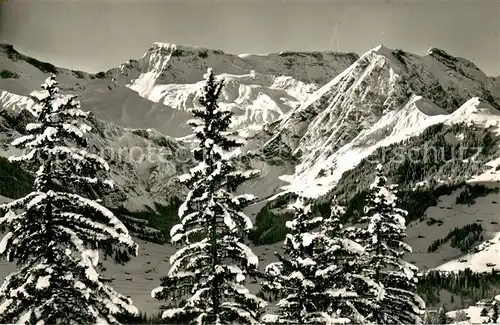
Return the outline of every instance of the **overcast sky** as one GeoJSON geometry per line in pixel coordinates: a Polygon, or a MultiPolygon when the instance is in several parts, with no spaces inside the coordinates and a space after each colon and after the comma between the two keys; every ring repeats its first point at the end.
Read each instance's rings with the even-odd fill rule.
{"type": "Polygon", "coordinates": [[[266,53],[287,50],[309,51],[316,50],[330,50],[364,52],[381,43],[391,48],[399,48],[419,54],[425,54],[428,48],[434,46],[444,49],[453,55],[468,58],[474,62],[489,75],[500,75],[500,1],[496,0],[420,0],[416,1],[390,0],[324,0],[320,1],[300,0],[141,0],[76,1],[64,0],[0,0],[0,41],[12,44],[20,51],[60,66],[94,72],[109,69],[130,58],[138,58],[147,50],[152,42],[158,41],[220,49],[230,53],[266,53]]]}

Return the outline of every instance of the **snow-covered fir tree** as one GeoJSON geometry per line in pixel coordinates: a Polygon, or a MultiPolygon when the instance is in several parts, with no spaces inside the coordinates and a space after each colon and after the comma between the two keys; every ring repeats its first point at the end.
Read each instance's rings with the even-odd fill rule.
{"type": "Polygon", "coordinates": [[[51,75],[42,86],[42,91],[34,92],[32,97],[37,103],[35,111],[36,122],[28,124],[26,128],[27,134],[16,139],[13,145],[24,150],[24,154],[9,160],[26,163],[31,167],[37,168],[33,191],[24,197],[0,206],[3,215],[0,219],[0,223],[9,230],[0,243],[0,253],[10,261],[15,261],[19,270],[7,276],[0,288],[0,323],[47,324],[119,324],[114,315],[138,313],[130,299],[116,292],[98,273],[98,249],[114,244],[126,248],[133,254],[137,254],[137,248],[124,225],[107,209],[94,200],[84,197],[69,189],[68,184],[75,188],[86,186],[112,186],[112,182],[103,178],[109,167],[102,158],[83,149],[86,144],[86,133],[91,129],[85,122],[90,113],[80,110],[80,104],[76,97],[60,95],[55,76],[51,75]]]}
{"type": "Polygon", "coordinates": [[[365,208],[363,217],[360,221],[368,223],[367,231],[370,236],[366,243],[365,249],[369,256],[363,274],[377,283],[382,284],[384,289],[383,297],[379,300],[380,307],[373,311],[371,321],[376,323],[395,324],[422,324],[421,316],[425,309],[425,303],[416,293],[417,276],[418,268],[403,260],[404,255],[411,252],[411,247],[404,242],[406,235],[405,217],[407,212],[396,207],[397,199],[395,185],[389,185],[382,172],[382,165],[378,164],[375,180],[370,187],[370,191],[365,208]]]}
{"type": "Polygon", "coordinates": [[[258,171],[237,171],[234,160],[244,142],[224,135],[231,122],[232,114],[230,110],[220,108],[217,102],[223,86],[223,80],[217,81],[210,68],[205,76],[206,81],[199,101],[202,107],[194,107],[191,111],[194,118],[188,122],[193,128],[200,145],[193,150],[194,158],[200,163],[180,179],[190,188],[186,199],[179,209],[180,224],[175,225],[171,230],[171,241],[176,244],[185,245],[170,258],[171,267],[167,276],[163,278],[161,286],[153,290],[152,297],[163,300],[169,300],[173,303],[163,313],[164,319],[192,324],[259,324],[259,320],[266,302],[250,292],[245,286],[247,275],[252,274],[257,270],[258,259],[244,243],[245,236],[252,228],[251,220],[241,211],[244,207],[254,201],[255,197],[247,194],[234,195],[236,188],[245,181],[258,175],[258,171]]]}
{"type": "Polygon", "coordinates": [[[311,206],[306,198],[299,197],[291,207],[294,211],[294,219],[285,224],[289,230],[283,245],[284,255],[275,253],[278,261],[267,265],[265,269],[265,279],[262,284],[264,292],[271,293],[282,298],[277,302],[278,314],[266,314],[263,319],[264,323],[284,324],[320,324],[330,323],[330,318],[326,311],[325,292],[327,288],[322,288],[317,273],[319,266],[315,258],[324,244],[324,240],[319,228],[323,221],[322,217],[311,217],[311,206]]]}
{"type": "Polygon", "coordinates": [[[311,206],[304,197],[299,197],[292,207],[295,212],[294,220],[286,222],[286,226],[289,230],[284,243],[284,255],[276,254],[279,262],[271,263],[266,267],[263,288],[264,292],[269,292],[282,298],[277,302],[278,314],[267,314],[263,319],[266,323],[287,324],[323,324],[346,323],[363,318],[356,310],[352,300],[357,298],[356,292],[352,290],[352,279],[349,274],[345,274],[344,266],[348,257],[358,256],[364,251],[361,246],[348,239],[342,239],[342,227],[339,218],[340,207],[334,206],[334,212],[331,218],[325,220],[320,216],[311,217],[311,206]]]}
{"type": "Polygon", "coordinates": [[[344,227],[340,220],[345,210],[333,200],[331,208],[331,214],[321,225],[321,230],[324,237],[324,246],[316,259],[320,267],[316,275],[320,275],[320,279],[327,290],[327,295],[323,298],[328,302],[327,314],[332,315],[336,314],[349,318],[352,323],[360,324],[365,323],[372,317],[371,312],[379,306],[377,302],[383,291],[380,285],[361,274],[364,267],[362,261],[366,259],[366,253],[361,245],[353,240],[358,236],[358,228],[350,227],[344,227]]]}

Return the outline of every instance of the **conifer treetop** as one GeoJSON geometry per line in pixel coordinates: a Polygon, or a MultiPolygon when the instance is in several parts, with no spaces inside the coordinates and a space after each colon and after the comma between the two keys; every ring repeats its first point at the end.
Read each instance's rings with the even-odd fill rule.
{"type": "Polygon", "coordinates": [[[189,173],[180,177],[181,182],[187,185],[189,189],[186,199],[179,209],[180,222],[171,229],[171,239],[174,244],[183,245],[170,259],[171,267],[167,276],[163,278],[161,286],[152,291],[152,297],[171,302],[163,314],[163,318],[190,324],[259,324],[260,315],[266,303],[252,293],[245,287],[247,276],[256,274],[258,259],[244,242],[245,235],[252,229],[252,221],[241,211],[255,200],[255,196],[247,194],[235,194],[237,187],[248,179],[258,175],[258,171],[239,171],[236,165],[239,152],[237,148],[244,144],[241,140],[232,138],[225,134],[231,122],[232,111],[219,108],[217,101],[223,86],[223,80],[217,81],[212,70],[209,68],[199,101],[201,106],[190,110],[194,118],[188,122],[192,127],[199,144],[193,149],[194,157],[199,164],[192,168],[189,173]]]}
{"type": "Polygon", "coordinates": [[[386,322],[400,324],[418,324],[422,322],[421,316],[425,309],[425,303],[415,292],[416,288],[418,268],[403,259],[404,255],[412,251],[411,247],[405,242],[406,232],[406,224],[405,217],[408,212],[397,207],[396,185],[388,185],[387,178],[383,176],[383,169],[380,163],[377,167],[377,174],[374,181],[370,187],[370,191],[361,221],[368,223],[367,231],[368,239],[365,245],[365,250],[368,254],[368,259],[364,271],[364,275],[377,283],[383,284],[384,294],[381,298],[380,305],[373,313],[373,322],[386,322]]]}
{"type": "MultiPolygon", "coordinates": [[[[265,270],[265,279],[263,283],[263,291],[277,295],[281,298],[277,303],[278,314],[267,314],[263,319],[264,323],[283,324],[341,324],[350,322],[349,318],[330,308],[330,303],[333,297],[342,299],[352,294],[344,287],[330,281],[329,275],[337,268],[337,264],[325,264],[333,261],[325,256],[327,250],[334,251],[334,246],[329,246],[330,242],[325,233],[321,228],[325,221],[321,216],[311,216],[311,201],[299,195],[297,200],[290,206],[295,212],[294,219],[286,223],[289,232],[286,236],[283,248],[284,255],[276,254],[278,262],[270,263],[265,270]]],[[[341,249],[337,242],[336,249],[341,249]]]]}

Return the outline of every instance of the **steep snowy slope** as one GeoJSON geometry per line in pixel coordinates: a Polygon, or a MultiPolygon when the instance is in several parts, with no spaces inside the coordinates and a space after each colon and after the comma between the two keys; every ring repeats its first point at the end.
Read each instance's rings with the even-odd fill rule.
{"type": "Polygon", "coordinates": [[[0,90],[0,109],[19,111],[21,107],[26,109],[31,110],[34,104],[28,97],[15,94],[9,92],[4,90],[0,90]]]}
{"type": "Polygon", "coordinates": [[[311,195],[316,196],[324,193],[333,186],[344,171],[356,165],[362,157],[369,155],[376,147],[383,146],[394,141],[400,141],[419,130],[443,120],[439,115],[452,112],[472,97],[480,97],[489,101],[494,107],[500,107],[491,94],[492,81],[472,63],[464,59],[455,58],[438,49],[431,49],[428,55],[422,57],[397,50],[391,50],[383,46],[379,46],[364,54],[359,60],[308,98],[303,104],[286,115],[278,122],[274,123],[274,136],[266,145],[272,147],[288,147],[295,157],[300,157],[300,163],[296,168],[295,174],[284,178],[291,183],[290,190],[300,187],[305,183],[309,184],[308,191],[311,195]],[[424,107],[417,116],[411,113],[411,107],[424,107]],[[415,98],[420,98],[420,103],[414,105],[415,98]]]}
{"type": "Polygon", "coordinates": [[[132,126],[135,128],[157,128],[163,131],[162,133],[172,137],[180,137],[190,133],[190,128],[185,122],[190,118],[190,114],[185,111],[180,110],[158,103],[152,102],[142,97],[136,92],[126,87],[117,87],[110,90],[102,91],[91,88],[84,90],[81,94],[81,103],[95,113],[98,118],[112,122],[124,126],[132,126]]]}
{"type": "MultiPolygon", "coordinates": [[[[500,270],[500,228],[497,226],[500,221],[500,210],[496,203],[500,201],[500,196],[497,192],[482,198],[477,199],[476,203],[467,207],[463,207],[460,213],[460,220],[454,219],[452,223],[463,222],[469,216],[469,222],[480,222],[487,230],[486,241],[479,246],[478,252],[469,254],[465,257],[457,258],[442,265],[437,269],[451,271],[462,270],[466,268],[479,272],[490,271],[492,268],[500,270]]],[[[499,136],[500,136],[500,111],[494,108],[487,102],[478,98],[472,98],[450,115],[446,124],[463,123],[482,127],[499,136]]],[[[467,182],[471,184],[482,184],[491,187],[500,188],[500,158],[498,157],[485,164],[490,169],[474,177],[467,182]]],[[[450,216],[457,215],[457,213],[451,213],[450,216]]]]}
{"type": "Polygon", "coordinates": [[[340,179],[344,172],[354,167],[378,148],[387,146],[391,144],[400,142],[412,136],[416,136],[430,126],[436,124],[444,122],[448,117],[446,112],[427,99],[415,95],[400,110],[388,112],[372,125],[358,133],[355,138],[335,150],[335,145],[328,141],[317,147],[310,164],[302,164],[297,167],[300,172],[299,177],[284,176],[283,179],[288,181],[292,184],[284,188],[297,189],[304,184],[310,184],[308,193],[312,195],[320,195],[326,193],[336,181],[340,179]],[[308,168],[302,171],[298,168],[304,168],[308,168]]]}
{"type": "Polygon", "coordinates": [[[353,219],[362,213],[363,192],[373,178],[370,168],[378,162],[384,163],[386,175],[400,186],[400,205],[409,211],[407,234],[407,241],[413,248],[413,253],[407,257],[422,270],[436,269],[448,271],[469,269],[479,272],[489,272],[493,269],[500,270],[500,208],[500,112],[486,101],[476,97],[469,100],[450,115],[421,97],[415,96],[401,110],[389,112],[369,129],[362,131],[353,141],[339,149],[338,160],[350,168],[351,164],[357,166],[342,175],[336,175],[339,180],[336,187],[324,198],[327,203],[334,195],[346,205],[353,219]],[[469,225],[481,226],[482,237],[476,238],[472,231],[460,235],[473,237],[471,251],[466,252],[456,244],[452,246],[453,238],[461,245],[465,240],[449,235],[455,228],[461,229],[469,225]],[[430,246],[442,240],[435,250],[430,250],[430,246]],[[388,147],[375,151],[372,145],[388,147]],[[478,244],[478,251],[473,249],[478,244]],[[367,152],[374,154],[368,157],[367,152]]]}
{"type": "MultiPolygon", "coordinates": [[[[500,193],[493,193],[475,199],[475,204],[457,204],[457,197],[465,190],[461,187],[449,195],[441,196],[438,204],[427,209],[424,221],[412,223],[408,229],[408,242],[413,248],[413,252],[407,259],[414,261],[423,270],[435,269],[453,271],[463,270],[467,268],[477,272],[491,271],[492,268],[500,270],[500,262],[499,258],[500,250],[500,210],[496,202],[500,202],[500,193]],[[459,228],[475,223],[482,226],[484,230],[483,235],[485,239],[477,244],[484,249],[479,252],[463,253],[457,248],[451,247],[449,241],[439,246],[435,252],[428,252],[428,248],[434,241],[445,238],[448,233],[455,228],[459,228]],[[432,224],[427,223],[432,219],[437,221],[432,224]]],[[[500,186],[498,182],[473,182],[472,185],[484,185],[492,189],[500,186]]]]}
{"type": "MultiPolygon", "coordinates": [[[[286,88],[289,84],[282,76],[275,79],[269,76],[258,74],[249,74],[235,75],[224,73],[218,76],[225,79],[226,83],[219,106],[229,108],[235,113],[236,117],[233,123],[233,127],[245,126],[254,124],[259,125],[276,120],[291,109],[295,107],[310,93],[317,88],[311,84],[305,84],[299,81],[293,80],[290,87],[286,88]]],[[[182,114],[192,107],[197,106],[199,95],[198,91],[203,85],[202,81],[192,84],[171,84],[155,85],[150,91],[144,91],[144,88],[137,87],[139,82],[135,81],[129,88],[138,91],[138,94],[155,103],[160,103],[167,107],[177,110],[182,114]]],[[[146,115],[145,122],[150,122],[152,118],[163,120],[154,110],[145,111],[146,115]]]]}

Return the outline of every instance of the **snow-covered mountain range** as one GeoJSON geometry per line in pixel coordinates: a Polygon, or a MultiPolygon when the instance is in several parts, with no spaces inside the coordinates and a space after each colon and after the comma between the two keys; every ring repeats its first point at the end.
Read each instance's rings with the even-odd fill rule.
{"type": "Polygon", "coordinates": [[[466,266],[481,270],[495,268],[491,261],[499,248],[500,214],[495,205],[499,198],[498,193],[488,192],[469,205],[456,203],[467,183],[497,188],[500,177],[496,170],[500,168],[500,77],[489,77],[469,60],[455,57],[438,48],[432,48],[424,56],[378,46],[360,56],[354,53],[318,52],[284,52],[266,55],[234,55],[215,50],[160,43],[154,43],[141,58],[130,60],[105,72],[95,74],[56,67],[21,54],[9,45],[0,45],[0,140],[2,157],[13,153],[8,143],[23,130],[19,127],[30,117],[21,111],[33,104],[27,95],[39,87],[49,72],[56,72],[63,92],[80,93],[83,108],[95,113],[92,148],[111,161],[111,169],[119,190],[109,198],[111,205],[123,205],[131,210],[141,210],[144,204],[153,207],[155,202],[164,203],[174,196],[183,196],[185,190],[173,180],[189,167],[190,129],[184,124],[189,117],[188,109],[196,104],[203,74],[209,66],[226,81],[221,105],[235,111],[233,129],[248,140],[245,158],[241,163],[263,171],[259,178],[243,186],[242,190],[255,194],[262,200],[248,211],[254,216],[278,194],[291,191],[322,199],[338,195],[351,201],[353,195],[344,195],[337,187],[363,191],[364,181],[361,176],[383,149],[388,148],[387,159],[392,159],[390,150],[421,151],[429,145],[444,147],[489,146],[484,150],[475,155],[425,165],[426,172],[418,175],[399,175],[406,169],[414,173],[418,164],[408,165],[406,161],[386,161],[391,176],[400,180],[402,188],[425,188],[429,192],[440,186],[450,186],[450,192],[437,192],[438,203],[428,205],[415,219],[408,231],[410,244],[418,251],[410,257],[422,268],[458,269],[466,266]],[[425,253],[430,241],[443,238],[452,228],[481,221],[491,244],[479,252],[468,255],[467,262],[463,262],[463,253],[447,244],[432,254],[425,253]],[[429,226],[430,219],[440,220],[444,227],[429,226]]]}
{"type": "MultiPolygon", "coordinates": [[[[452,56],[440,49],[432,48],[423,56],[379,46],[360,56],[354,53],[316,52],[309,53],[287,52],[265,55],[232,55],[220,51],[155,42],[139,60],[132,59],[116,68],[94,74],[60,68],[18,53],[11,45],[0,45],[0,70],[4,71],[0,80],[0,106],[7,111],[31,105],[27,95],[38,86],[49,72],[57,72],[63,91],[79,93],[84,107],[93,111],[100,121],[100,147],[129,148],[138,145],[134,139],[141,136],[166,139],[174,147],[189,146],[188,142],[172,139],[190,134],[185,122],[189,118],[188,109],[196,104],[203,72],[210,66],[226,81],[223,104],[237,113],[233,128],[248,138],[254,164],[273,174],[274,192],[280,191],[277,185],[289,183],[287,190],[304,191],[312,196],[326,194],[338,181],[344,172],[354,167],[378,148],[399,142],[417,135],[434,124],[467,122],[481,101],[487,102],[492,113],[500,106],[500,90],[498,78],[489,77],[470,61],[452,56]]],[[[160,199],[168,195],[169,183],[161,180],[170,177],[167,158],[165,163],[132,163],[132,178],[126,177],[122,187],[136,190],[142,187],[149,198],[160,199]]],[[[156,141],[144,142],[138,146],[161,152],[156,141]]],[[[491,115],[483,109],[477,114],[491,115]]]]}
{"type": "Polygon", "coordinates": [[[97,117],[135,128],[154,128],[170,136],[181,136],[189,134],[190,130],[184,125],[188,117],[187,110],[197,104],[197,92],[200,88],[202,77],[208,66],[213,67],[226,81],[223,97],[222,105],[231,108],[235,113],[234,127],[239,128],[250,125],[257,126],[273,121],[297,106],[310,94],[344,70],[359,58],[356,53],[316,52],[311,53],[285,52],[263,56],[227,54],[221,51],[162,43],[154,43],[148,51],[139,59],[131,59],[117,67],[101,73],[93,74],[54,67],[20,54],[8,45],[0,46],[0,56],[1,68],[14,74],[19,77],[0,80],[0,89],[27,96],[31,90],[37,88],[49,70],[57,71],[62,84],[69,90],[80,92],[82,102],[94,111],[97,117]]]}

